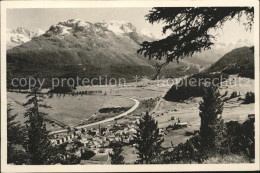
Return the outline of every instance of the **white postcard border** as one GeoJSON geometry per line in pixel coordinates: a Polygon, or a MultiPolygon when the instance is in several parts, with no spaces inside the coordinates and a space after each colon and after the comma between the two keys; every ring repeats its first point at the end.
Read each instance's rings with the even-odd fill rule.
{"type": "Polygon", "coordinates": [[[259,170],[259,105],[259,80],[259,2],[256,0],[250,0],[246,1],[242,0],[232,0],[226,1],[220,0],[216,1],[206,0],[189,1],[186,0],[182,1],[32,1],[2,1],[1,4],[1,75],[1,168],[3,172],[128,172],[132,171],[141,172],[146,171],[150,172],[159,171],[220,171],[218,170],[226,171],[259,170]],[[256,148],[255,163],[249,164],[187,164],[153,165],[122,165],[118,166],[112,165],[49,165],[34,166],[28,165],[7,165],[7,150],[6,152],[7,145],[6,141],[7,137],[7,114],[6,79],[6,26],[6,9],[11,8],[95,8],[130,7],[172,7],[201,6],[205,7],[210,6],[254,6],[255,12],[254,35],[255,57],[255,93],[256,98],[255,103],[255,128],[256,142],[255,140],[256,148]]]}

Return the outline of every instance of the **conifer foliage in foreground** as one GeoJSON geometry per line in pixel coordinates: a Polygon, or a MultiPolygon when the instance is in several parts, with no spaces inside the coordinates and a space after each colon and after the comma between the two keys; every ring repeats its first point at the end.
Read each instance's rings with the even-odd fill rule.
{"type": "Polygon", "coordinates": [[[141,118],[137,128],[137,131],[135,135],[134,140],[136,144],[136,148],[138,152],[138,158],[137,163],[142,164],[149,164],[154,163],[154,159],[161,154],[162,150],[162,146],[161,145],[163,141],[160,136],[159,131],[158,124],[154,119],[152,116],[151,117],[147,111],[146,114],[141,118]]]}
{"type": "Polygon", "coordinates": [[[12,114],[12,110],[9,104],[8,103],[7,114],[7,163],[13,163],[18,165],[22,164],[27,163],[28,159],[26,159],[27,157],[27,153],[22,150],[18,150],[16,147],[16,145],[23,145],[24,143],[26,133],[25,132],[25,127],[21,125],[22,124],[15,120],[18,114],[12,114]]]}
{"type": "Polygon", "coordinates": [[[29,154],[29,159],[31,163],[29,164],[37,165],[46,164],[50,155],[49,151],[51,151],[50,148],[50,141],[48,137],[48,132],[46,128],[46,124],[44,122],[44,116],[47,115],[39,110],[39,108],[45,107],[45,108],[49,107],[41,103],[43,101],[39,94],[37,94],[37,89],[33,89],[32,92],[27,95],[28,101],[23,105],[27,107],[27,110],[24,115],[29,118],[26,122],[27,132],[28,130],[28,136],[26,142],[26,149],[29,154]]]}
{"type": "Polygon", "coordinates": [[[221,115],[223,110],[223,105],[224,103],[220,100],[221,96],[220,94],[217,86],[207,86],[209,87],[204,87],[203,101],[201,101],[199,106],[200,112],[199,114],[201,119],[200,134],[202,149],[205,152],[214,151],[220,154],[225,152],[223,147],[225,138],[227,137],[226,134],[226,128],[223,120],[221,115]]]}
{"type": "Polygon", "coordinates": [[[123,146],[121,142],[113,142],[109,145],[111,145],[113,152],[111,153],[109,153],[109,157],[111,158],[111,164],[124,164],[124,158],[121,154],[123,150],[122,148],[123,146]]]}
{"type": "Polygon", "coordinates": [[[210,159],[214,158],[219,160],[220,163],[225,163],[227,162],[234,163],[234,160],[230,159],[228,162],[224,159],[225,157],[230,158],[237,156],[241,157],[250,162],[255,159],[255,152],[254,148],[255,144],[255,134],[254,119],[249,119],[241,124],[236,121],[232,121],[224,123],[221,115],[223,110],[223,103],[220,99],[221,97],[217,86],[211,86],[204,87],[203,92],[203,97],[199,107],[200,111],[201,124],[200,128],[200,132],[189,139],[184,143],[179,144],[178,146],[174,147],[172,151],[165,151],[163,155],[159,158],[157,163],[171,164],[174,163],[180,164],[181,163],[209,163],[207,162],[214,163],[210,159]]]}
{"type": "Polygon", "coordinates": [[[59,146],[55,146],[51,145],[51,143],[45,122],[47,119],[44,117],[48,115],[40,110],[41,109],[51,108],[50,107],[42,103],[44,98],[42,94],[35,88],[27,96],[28,101],[24,105],[27,109],[24,116],[29,118],[26,122],[27,134],[27,138],[25,142],[25,149],[29,156],[28,161],[29,159],[29,164],[35,165],[58,164],[56,163],[63,164],[79,164],[81,159],[76,153],[82,145],[80,141],[76,138],[71,145],[67,142],[59,146]]]}

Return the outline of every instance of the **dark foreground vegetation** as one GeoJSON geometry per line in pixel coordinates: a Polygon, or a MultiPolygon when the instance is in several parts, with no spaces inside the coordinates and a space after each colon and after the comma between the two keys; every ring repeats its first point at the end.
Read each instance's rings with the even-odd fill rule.
{"type": "Polygon", "coordinates": [[[221,116],[223,108],[223,103],[217,87],[203,87],[203,100],[200,104],[200,112],[201,124],[199,133],[194,135],[184,143],[177,145],[171,149],[163,150],[161,146],[160,147],[161,140],[159,135],[155,135],[154,142],[152,142],[149,138],[153,131],[160,131],[153,119],[150,119],[145,116],[142,120],[145,124],[140,123],[138,127],[141,132],[145,133],[145,139],[138,143],[137,149],[140,153],[151,145],[157,146],[158,147],[154,153],[145,157],[142,155],[138,158],[143,158],[143,160],[138,162],[139,163],[173,164],[192,163],[207,163],[213,159],[218,160],[218,163],[222,163],[223,160],[228,163],[241,162],[231,158],[239,155],[247,162],[254,162],[255,154],[255,121],[253,117],[241,124],[236,121],[224,122],[221,116]],[[149,126],[150,130],[146,130],[147,126],[149,126]],[[229,158],[228,162],[224,159],[229,158]],[[146,144],[147,139],[150,142],[146,144]]]}
{"type": "Polygon", "coordinates": [[[241,124],[236,121],[232,121],[222,124],[224,130],[215,135],[219,135],[222,133],[226,134],[221,140],[221,142],[217,140],[214,141],[216,146],[209,146],[209,148],[205,148],[201,143],[202,137],[198,134],[192,137],[184,143],[174,147],[172,151],[167,151],[161,155],[161,156],[157,161],[162,164],[183,163],[204,163],[209,159],[214,157],[222,159],[226,156],[240,155],[247,159],[247,163],[253,161],[255,157],[255,145],[254,120],[250,119],[241,124]]]}

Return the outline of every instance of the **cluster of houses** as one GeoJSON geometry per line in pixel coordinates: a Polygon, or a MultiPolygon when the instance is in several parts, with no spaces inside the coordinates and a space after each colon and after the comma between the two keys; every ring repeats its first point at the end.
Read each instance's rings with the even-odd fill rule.
{"type": "Polygon", "coordinates": [[[92,90],[88,91],[78,91],[70,93],[73,95],[78,95],[91,94],[101,94],[102,92],[102,90],[97,90],[95,91],[92,90]]]}
{"type": "Polygon", "coordinates": [[[134,145],[133,143],[134,137],[134,133],[136,133],[136,123],[133,121],[129,121],[128,123],[120,124],[115,123],[105,128],[106,127],[102,127],[87,129],[78,129],[78,130],[67,133],[55,134],[52,136],[52,144],[55,145],[59,145],[68,142],[68,143],[72,143],[75,139],[79,140],[83,145],[81,149],[84,153],[84,149],[91,150],[96,154],[101,153],[108,153],[112,150],[109,147],[111,142],[118,141],[120,141],[124,143],[124,145],[134,145]]]}

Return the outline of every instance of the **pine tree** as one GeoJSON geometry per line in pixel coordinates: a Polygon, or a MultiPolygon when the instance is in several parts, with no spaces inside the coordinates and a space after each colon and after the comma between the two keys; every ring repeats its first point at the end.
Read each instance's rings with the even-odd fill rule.
{"type": "Polygon", "coordinates": [[[11,114],[11,110],[12,110],[8,104],[7,115],[7,161],[8,163],[21,164],[26,164],[27,162],[27,157],[26,153],[22,150],[17,149],[15,146],[18,145],[23,145],[25,138],[25,128],[19,122],[15,121],[16,118],[18,114],[11,114]]]}
{"type": "Polygon", "coordinates": [[[58,164],[56,163],[65,164],[79,164],[81,160],[77,153],[82,145],[82,143],[77,139],[72,142],[72,144],[66,143],[63,145],[56,146],[52,146],[48,133],[49,133],[46,128],[45,120],[44,116],[48,115],[38,109],[43,108],[50,108],[50,107],[42,103],[44,97],[35,87],[32,92],[27,95],[28,101],[23,106],[28,107],[25,115],[28,119],[26,123],[28,134],[28,138],[26,142],[26,148],[29,155],[30,164],[36,165],[47,164],[58,164]]]}
{"type": "Polygon", "coordinates": [[[39,108],[43,108],[41,107],[47,108],[48,106],[41,104],[43,96],[39,93],[37,89],[33,89],[32,92],[27,95],[28,101],[24,105],[27,109],[27,110],[24,115],[29,118],[26,122],[27,132],[28,130],[28,135],[26,143],[26,149],[29,155],[29,159],[31,164],[36,165],[46,164],[48,160],[50,153],[51,149],[50,148],[50,141],[48,137],[48,132],[46,128],[46,126],[44,122],[44,117],[46,114],[40,111],[39,108]]]}
{"type": "Polygon", "coordinates": [[[162,149],[161,145],[163,141],[160,137],[158,125],[154,118],[150,116],[148,112],[140,119],[140,123],[138,125],[137,131],[134,137],[134,140],[137,145],[136,144],[136,148],[138,151],[138,158],[137,163],[144,164],[154,163],[153,162],[157,155],[158,156],[159,156],[162,150],[162,149]]]}
{"type": "Polygon", "coordinates": [[[200,102],[200,107],[199,105],[200,113],[199,113],[201,120],[200,133],[202,150],[205,152],[216,152],[220,154],[226,149],[222,147],[224,142],[225,142],[226,128],[221,116],[223,109],[223,103],[220,98],[221,97],[217,86],[209,86],[209,87],[205,87],[204,90],[203,101],[200,102]]]}
{"type": "Polygon", "coordinates": [[[122,147],[122,143],[120,142],[115,142],[111,143],[112,148],[113,152],[114,153],[109,153],[109,157],[111,158],[111,164],[124,164],[124,158],[121,154],[123,150],[122,147]]]}

